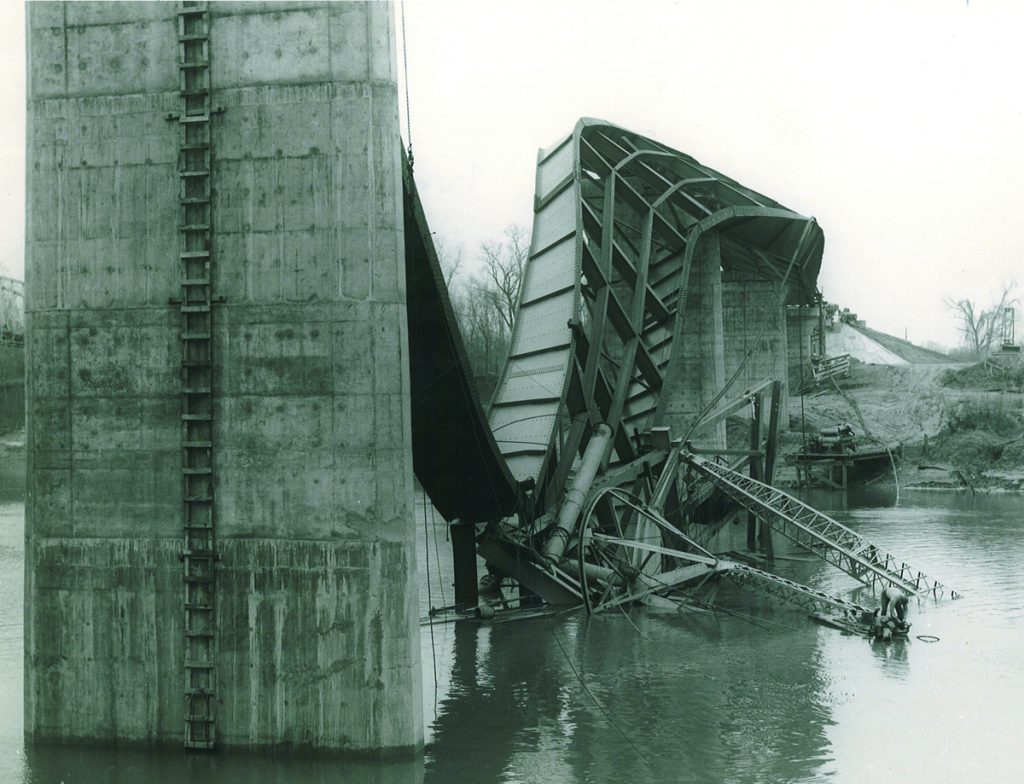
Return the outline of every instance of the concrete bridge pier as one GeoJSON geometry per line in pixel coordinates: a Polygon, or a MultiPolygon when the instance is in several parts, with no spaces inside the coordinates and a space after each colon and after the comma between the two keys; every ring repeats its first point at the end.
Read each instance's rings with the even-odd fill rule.
{"type": "Polygon", "coordinates": [[[384,3],[74,3],[28,4],[29,81],[27,261],[28,493],[26,512],[25,728],[29,740],[323,750],[359,755],[394,754],[419,750],[423,738],[412,489],[398,109],[392,8],[384,3]]]}
{"type": "MultiPolygon", "coordinates": [[[[679,435],[684,434],[720,391],[725,382],[725,338],[723,320],[723,294],[720,237],[716,231],[700,234],[693,256],[679,337],[673,353],[673,360],[666,375],[664,421],[679,435]]],[[[726,444],[725,422],[721,421],[696,431],[695,437],[703,446],[724,448],[726,444]]]]}

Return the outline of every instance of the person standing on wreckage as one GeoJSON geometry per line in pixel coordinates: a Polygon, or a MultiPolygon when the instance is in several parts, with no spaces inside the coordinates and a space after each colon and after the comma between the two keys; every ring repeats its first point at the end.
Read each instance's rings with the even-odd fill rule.
{"type": "Polygon", "coordinates": [[[905,627],[908,601],[905,593],[893,585],[889,585],[882,593],[880,611],[876,610],[872,625],[873,636],[884,641],[891,640],[896,629],[905,627]]]}
{"type": "Polygon", "coordinates": [[[881,616],[896,617],[900,624],[905,624],[908,601],[906,594],[894,585],[891,585],[882,592],[881,607],[881,616]]]}

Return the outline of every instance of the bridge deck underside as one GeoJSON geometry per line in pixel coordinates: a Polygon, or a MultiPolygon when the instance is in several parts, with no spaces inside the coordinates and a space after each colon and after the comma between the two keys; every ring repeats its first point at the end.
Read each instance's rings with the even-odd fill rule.
{"type": "Polygon", "coordinates": [[[482,408],[430,234],[407,161],[404,170],[407,303],[410,361],[411,422],[414,472],[437,510],[448,520],[459,519],[466,522],[486,522],[513,514],[519,506],[519,491],[493,438],[482,408]]]}

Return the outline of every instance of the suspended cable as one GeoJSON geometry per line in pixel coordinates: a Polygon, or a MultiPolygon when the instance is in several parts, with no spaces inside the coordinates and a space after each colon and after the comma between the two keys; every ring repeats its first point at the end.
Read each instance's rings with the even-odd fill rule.
{"type": "Polygon", "coordinates": [[[586,683],[582,674],[572,662],[556,631],[553,620],[549,617],[549,621],[551,632],[566,662],[586,693],[605,717],[609,723],[624,739],[637,754],[641,758],[654,770],[659,770],[652,760],[644,753],[614,719],[610,713],[598,699],[586,683]]]}
{"type": "Polygon", "coordinates": [[[850,405],[853,410],[866,437],[884,448],[889,458],[893,474],[896,490],[896,496],[895,503],[898,507],[900,500],[900,488],[897,468],[896,463],[889,445],[882,441],[876,436],[870,432],[867,424],[853,395],[842,389],[833,376],[830,379],[837,391],[850,405]]]}
{"type": "MultiPolygon", "coordinates": [[[[433,505],[430,502],[430,513],[431,529],[433,533],[435,562],[437,569],[437,576],[441,598],[441,603],[442,607],[448,607],[444,590],[444,584],[439,556],[439,548],[437,540],[436,524],[433,505]]],[[[423,502],[428,503],[428,499],[425,497],[423,502]]]]}
{"type": "Polygon", "coordinates": [[[411,126],[411,112],[409,94],[407,43],[404,7],[404,0],[400,5],[402,38],[403,71],[404,81],[406,110],[407,130],[407,153],[410,172],[413,170],[414,162],[411,126]]]}
{"type": "MultiPolygon", "coordinates": [[[[422,496],[423,504],[424,538],[428,601],[428,619],[430,618],[433,610],[430,569],[429,536],[427,517],[427,499],[425,493],[422,496]]],[[[437,703],[438,681],[435,642],[432,619],[430,623],[430,635],[432,659],[434,682],[434,701],[435,717],[436,719],[437,703]]]]}
{"type": "Polygon", "coordinates": [[[766,317],[759,331],[739,364],[722,387],[698,415],[684,435],[683,442],[689,440],[693,433],[703,425],[707,417],[739,377],[757,348],[769,324],[769,319],[766,317]]]}
{"type": "Polygon", "coordinates": [[[807,449],[805,408],[805,387],[804,364],[803,323],[804,321],[802,309],[798,309],[798,333],[800,373],[800,388],[799,390],[800,398],[802,450],[806,453],[807,449]]]}

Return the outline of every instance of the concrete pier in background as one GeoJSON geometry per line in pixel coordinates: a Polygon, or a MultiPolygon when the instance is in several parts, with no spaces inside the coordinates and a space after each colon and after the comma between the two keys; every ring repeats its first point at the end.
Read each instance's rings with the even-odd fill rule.
{"type": "MultiPolygon", "coordinates": [[[[666,374],[663,422],[671,427],[680,436],[686,433],[711,404],[725,382],[725,343],[723,321],[723,296],[720,238],[716,232],[708,232],[699,238],[689,276],[684,312],[678,344],[674,348],[673,359],[666,374]]],[[[697,431],[701,444],[724,448],[726,444],[726,428],[724,420],[697,431]]]]}
{"type": "Polygon", "coordinates": [[[747,271],[723,270],[723,324],[725,355],[725,377],[730,378],[739,368],[739,374],[732,388],[734,396],[770,378],[782,381],[780,404],[782,411],[788,411],[787,358],[787,340],[785,295],[787,290],[781,282],[747,271]]]}
{"type": "MultiPolygon", "coordinates": [[[[224,109],[210,120],[212,156],[213,481],[216,487],[216,745],[319,749],[368,755],[414,751],[423,743],[413,515],[398,112],[392,9],[388,3],[209,3],[209,51],[212,103],[224,109]]],[[[185,727],[182,428],[179,132],[178,3],[29,3],[28,198],[26,280],[28,400],[26,542],[25,729],[31,740],[181,744],[185,727]]]]}

